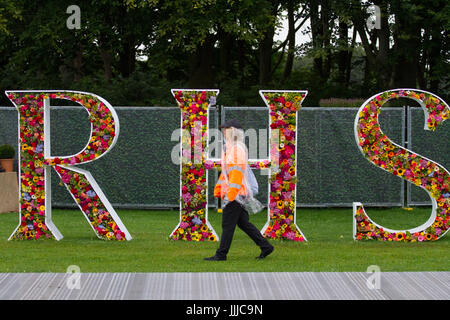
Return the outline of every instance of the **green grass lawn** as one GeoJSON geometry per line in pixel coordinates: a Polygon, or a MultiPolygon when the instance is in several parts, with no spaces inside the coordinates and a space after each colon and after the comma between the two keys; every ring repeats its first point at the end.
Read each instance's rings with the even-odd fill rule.
{"type": "MultiPolygon", "coordinates": [[[[436,242],[426,243],[406,243],[367,241],[354,241],[352,237],[352,209],[314,209],[298,208],[297,213],[297,223],[308,240],[307,243],[276,241],[271,242],[275,247],[275,252],[264,260],[258,261],[254,259],[259,253],[259,249],[239,228],[236,231],[227,261],[213,262],[203,261],[203,258],[213,255],[218,246],[217,242],[198,243],[168,240],[168,235],[175,227],[179,220],[179,213],[174,211],[118,210],[119,215],[133,237],[131,241],[118,243],[102,241],[97,238],[80,211],[76,210],[53,210],[53,221],[65,237],[60,241],[6,241],[18,224],[18,213],[0,214],[0,272],[66,272],[68,265],[78,265],[82,272],[276,272],[299,271],[366,271],[369,265],[378,265],[382,271],[450,271],[449,251],[450,243],[448,234],[436,242]]],[[[415,208],[411,211],[398,208],[381,209],[367,208],[367,213],[378,223],[391,228],[413,228],[427,221],[431,208],[415,208]]],[[[209,219],[217,233],[221,235],[221,215],[210,209],[209,219]]],[[[259,228],[264,227],[267,217],[264,212],[251,217],[251,221],[259,228]]]]}

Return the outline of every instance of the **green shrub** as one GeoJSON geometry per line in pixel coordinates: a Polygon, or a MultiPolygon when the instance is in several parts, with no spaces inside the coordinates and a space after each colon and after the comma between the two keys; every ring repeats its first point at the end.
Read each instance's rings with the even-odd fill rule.
{"type": "Polygon", "coordinates": [[[0,145],[0,159],[7,159],[14,158],[15,153],[15,149],[11,145],[5,144],[4,145],[0,145]]]}

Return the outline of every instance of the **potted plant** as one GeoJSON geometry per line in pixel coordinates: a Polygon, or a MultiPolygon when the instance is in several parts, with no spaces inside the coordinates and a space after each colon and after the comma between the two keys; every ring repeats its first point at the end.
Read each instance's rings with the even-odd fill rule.
{"type": "Polygon", "coordinates": [[[3,169],[7,172],[12,172],[13,170],[13,164],[15,152],[15,148],[10,145],[6,144],[2,145],[0,145],[0,164],[3,169]]]}

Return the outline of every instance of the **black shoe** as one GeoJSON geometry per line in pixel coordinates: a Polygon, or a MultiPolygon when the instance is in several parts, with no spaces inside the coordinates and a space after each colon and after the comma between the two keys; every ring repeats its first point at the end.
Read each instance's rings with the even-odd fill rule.
{"type": "Polygon", "coordinates": [[[274,251],[274,247],[272,245],[271,247],[264,249],[261,250],[261,254],[257,257],[255,258],[258,259],[263,259],[273,252],[274,251]]]}
{"type": "Polygon", "coordinates": [[[214,256],[206,258],[204,258],[204,260],[209,261],[225,261],[226,259],[226,257],[219,257],[215,255],[214,256]]]}

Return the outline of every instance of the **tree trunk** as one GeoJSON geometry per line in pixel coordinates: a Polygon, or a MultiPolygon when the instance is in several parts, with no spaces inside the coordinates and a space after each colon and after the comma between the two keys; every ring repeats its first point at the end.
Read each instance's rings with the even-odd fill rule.
{"type": "Polygon", "coordinates": [[[136,57],[135,40],[135,36],[129,33],[122,42],[122,49],[119,54],[119,68],[121,75],[125,78],[127,78],[134,72],[136,64],[136,57]]]}
{"type": "Polygon", "coordinates": [[[418,52],[420,47],[420,26],[414,20],[411,12],[406,8],[401,5],[395,8],[396,28],[397,35],[395,36],[396,41],[394,47],[396,51],[394,65],[394,84],[396,87],[415,88],[417,85],[417,69],[419,56],[418,52]]]}
{"type": "Polygon", "coordinates": [[[213,63],[214,45],[216,40],[213,35],[208,35],[203,44],[197,48],[196,52],[192,54],[189,60],[190,68],[190,76],[188,81],[188,85],[192,88],[208,87],[212,87],[214,84],[213,70],[212,69],[213,63]]]}
{"type": "Polygon", "coordinates": [[[443,41],[441,33],[441,26],[433,26],[431,43],[433,44],[430,49],[429,59],[429,63],[430,67],[429,74],[430,81],[429,88],[431,92],[439,92],[439,84],[440,78],[439,74],[441,74],[438,69],[439,67],[439,62],[442,58],[441,54],[443,41]]]}
{"type": "Polygon", "coordinates": [[[290,77],[293,67],[294,60],[295,54],[295,33],[296,35],[295,29],[294,6],[293,0],[289,0],[287,8],[288,10],[288,52],[282,79],[282,82],[284,82],[290,77]]]}
{"type": "Polygon", "coordinates": [[[233,44],[235,43],[235,39],[232,34],[231,34],[222,29],[224,28],[219,28],[218,33],[218,39],[220,47],[219,48],[219,69],[221,72],[221,78],[227,78],[231,75],[233,70],[233,66],[231,62],[231,54],[233,51],[233,44]]]}
{"type": "Polygon", "coordinates": [[[329,0],[321,0],[321,19],[323,39],[322,43],[322,47],[324,50],[325,54],[323,70],[323,81],[326,82],[330,76],[331,70],[331,30],[333,29],[331,17],[331,10],[329,0]]]}
{"type": "Polygon", "coordinates": [[[379,43],[379,49],[376,58],[376,64],[379,71],[377,73],[377,85],[379,89],[386,89],[389,85],[391,77],[390,56],[389,51],[390,53],[390,32],[388,20],[389,19],[388,4],[385,0],[374,1],[374,3],[380,7],[381,14],[380,21],[380,29],[377,31],[379,43]]]}
{"type": "Polygon", "coordinates": [[[345,82],[347,88],[348,87],[350,83],[351,74],[352,64],[352,60],[353,52],[356,42],[356,38],[357,32],[355,28],[353,28],[353,32],[351,46],[347,56],[347,66],[345,82]]]}
{"type": "Polygon", "coordinates": [[[74,82],[79,82],[81,79],[83,75],[82,67],[83,65],[83,56],[82,58],[83,52],[83,48],[80,44],[77,49],[76,54],[73,60],[74,78],[74,82]]]}
{"type": "MultiPolygon", "coordinates": [[[[315,51],[321,51],[322,47],[322,40],[323,34],[322,25],[320,21],[318,9],[319,9],[319,0],[310,0],[310,13],[311,29],[313,49],[315,51]]],[[[318,77],[323,78],[323,68],[322,64],[323,64],[322,56],[315,53],[313,60],[313,65],[315,72],[320,76],[318,77]]]]}
{"type": "Polygon", "coordinates": [[[349,68],[348,62],[348,57],[351,53],[348,47],[348,25],[344,21],[340,19],[339,22],[339,44],[340,46],[338,54],[338,82],[342,84],[342,83],[346,84],[347,73],[347,69],[349,68]]]}
{"type": "Polygon", "coordinates": [[[105,78],[109,84],[110,82],[111,84],[112,76],[112,55],[110,51],[105,49],[101,47],[99,47],[100,55],[103,62],[104,72],[105,78]]]}
{"type": "Polygon", "coordinates": [[[259,44],[259,84],[263,86],[271,82],[272,78],[272,55],[273,39],[275,30],[273,26],[269,26],[266,30],[264,37],[259,44]]]}

